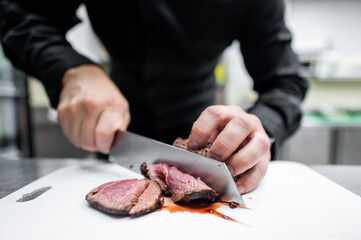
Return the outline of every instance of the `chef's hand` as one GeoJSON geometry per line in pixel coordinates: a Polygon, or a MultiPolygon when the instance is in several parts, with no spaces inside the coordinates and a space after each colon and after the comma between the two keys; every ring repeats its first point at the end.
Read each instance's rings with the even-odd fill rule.
{"type": "Polygon", "coordinates": [[[76,146],[89,151],[99,151],[103,153],[108,153],[110,149],[115,133],[118,129],[125,130],[130,122],[129,104],[117,87],[100,67],[93,65],[81,65],[81,66],[70,69],[65,73],[62,81],[63,85],[57,110],[61,127],[68,140],[76,146]]]}
{"type": "Polygon", "coordinates": [[[269,138],[264,129],[260,120],[254,115],[247,113],[238,106],[224,106],[218,105],[209,107],[204,110],[193,126],[189,139],[191,148],[196,149],[203,147],[208,143],[212,143],[209,153],[209,157],[225,162],[233,176],[239,176],[236,182],[239,192],[244,193],[249,192],[255,189],[266,173],[269,161],[271,156],[270,149],[270,143],[269,138]]]}

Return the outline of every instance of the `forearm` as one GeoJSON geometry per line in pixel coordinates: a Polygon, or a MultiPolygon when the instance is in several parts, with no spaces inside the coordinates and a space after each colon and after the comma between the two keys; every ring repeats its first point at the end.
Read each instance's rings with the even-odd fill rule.
{"type": "MultiPolygon", "coordinates": [[[[281,143],[289,136],[296,131],[300,124],[302,114],[301,107],[301,103],[305,96],[308,86],[307,82],[303,78],[299,76],[299,63],[296,56],[291,47],[292,36],[286,27],[284,21],[284,5],[282,0],[269,1],[265,0],[257,0],[252,7],[257,8],[257,4],[264,3],[264,8],[249,16],[249,24],[241,37],[241,48],[247,69],[254,80],[254,90],[259,93],[259,98],[253,107],[247,112],[254,114],[261,120],[263,125],[269,136],[275,138],[276,142],[276,146],[281,143]]],[[[275,152],[275,147],[273,150],[273,159],[275,152]]]]}
{"type": "Polygon", "coordinates": [[[292,94],[285,92],[280,89],[275,89],[263,94],[262,94],[258,100],[253,107],[247,111],[257,116],[261,121],[265,129],[270,137],[275,139],[278,144],[281,143],[288,137],[297,130],[300,125],[302,115],[301,104],[301,99],[297,98],[292,94]]]}
{"type": "Polygon", "coordinates": [[[93,64],[90,60],[79,54],[72,48],[65,38],[66,29],[71,26],[70,21],[64,20],[64,25],[58,24],[56,18],[50,19],[36,12],[34,12],[22,3],[6,0],[1,1],[1,41],[6,55],[12,62],[17,67],[42,81],[47,91],[53,107],[57,107],[61,86],[61,80],[65,72],[69,69],[76,66],[84,64],[93,64]]]}

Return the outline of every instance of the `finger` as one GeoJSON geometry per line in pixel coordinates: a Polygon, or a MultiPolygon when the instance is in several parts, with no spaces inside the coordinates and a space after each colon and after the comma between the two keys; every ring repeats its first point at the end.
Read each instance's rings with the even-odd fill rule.
{"type": "Polygon", "coordinates": [[[99,119],[103,110],[98,106],[102,105],[98,103],[95,98],[91,98],[87,97],[82,99],[82,107],[83,111],[82,120],[79,129],[79,134],[80,144],[83,149],[90,151],[96,151],[95,132],[96,126],[99,119]]]}
{"type": "Polygon", "coordinates": [[[110,148],[114,138],[115,132],[118,130],[124,130],[127,128],[130,118],[128,113],[122,114],[108,110],[106,110],[101,114],[96,126],[95,132],[95,136],[96,148],[99,151],[103,153],[109,153],[110,148]]]}
{"type": "Polygon", "coordinates": [[[252,131],[254,127],[252,123],[249,118],[234,117],[219,134],[213,143],[210,149],[209,157],[219,160],[224,161],[230,157],[238,148],[241,144],[252,131]]]}
{"type": "Polygon", "coordinates": [[[57,110],[59,123],[62,130],[62,131],[67,138],[69,141],[70,139],[70,132],[69,121],[67,115],[68,117],[67,111],[65,108],[65,103],[62,103],[58,105],[57,110]]]}
{"type": "Polygon", "coordinates": [[[79,131],[76,129],[74,130],[75,126],[79,125],[81,120],[81,118],[73,118],[75,117],[70,109],[70,102],[67,100],[63,100],[59,105],[57,109],[59,121],[61,127],[64,134],[67,138],[68,140],[74,144],[75,144],[73,138],[74,138],[73,134],[76,130],[76,134],[79,131]]]}
{"type": "Polygon", "coordinates": [[[71,99],[71,100],[68,107],[67,106],[67,111],[69,130],[70,141],[77,147],[81,147],[80,133],[81,129],[82,122],[84,121],[84,111],[83,106],[80,104],[78,96],[71,99]]]}
{"type": "Polygon", "coordinates": [[[103,112],[97,111],[93,112],[89,117],[85,116],[86,119],[83,119],[82,123],[80,127],[80,137],[81,147],[86,150],[89,151],[96,151],[96,145],[95,134],[97,123],[102,113],[103,112]]]}
{"type": "Polygon", "coordinates": [[[209,143],[213,143],[219,134],[220,132],[220,130],[214,130],[211,135],[208,141],[209,143]]]}
{"type": "Polygon", "coordinates": [[[270,143],[268,138],[266,134],[262,132],[255,132],[250,138],[248,144],[235,153],[228,159],[226,163],[229,168],[231,173],[233,170],[233,176],[240,174],[246,171],[256,165],[259,160],[265,155],[270,152],[270,143]]]}
{"type": "Polygon", "coordinates": [[[240,194],[247,193],[255,189],[263,178],[267,171],[269,161],[270,157],[270,153],[264,156],[261,161],[260,161],[252,168],[240,176],[236,182],[237,187],[240,193],[240,194]]]}
{"type": "Polygon", "coordinates": [[[212,135],[214,139],[214,137],[219,131],[223,129],[226,124],[236,115],[238,111],[232,106],[212,106],[204,110],[196,121],[193,125],[189,138],[189,146],[194,149],[198,149],[205,146],[209,141],[212,135]]]}

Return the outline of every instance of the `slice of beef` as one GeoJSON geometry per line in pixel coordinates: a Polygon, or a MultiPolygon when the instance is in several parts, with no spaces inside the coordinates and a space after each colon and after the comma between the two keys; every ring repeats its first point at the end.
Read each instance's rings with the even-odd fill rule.
{"type": "Polygon", "coordinates": [[[173,146],[189,151],[203,156],[207,156],[208,157],[209,150],[211,146],[210,142],[206,147],[205,147],[198,150],[195,150],[189,147],[189,139],[183,139],[179,137],[173,142],[173,146]]]}
{"type": "Polygon", "coordinates": [[[165,164],[158,164],[157,167],[154,167],[148,168],[148,164],[144,163],[141,166],[141,170],[144,175],[150,179],[158,183],[162,190],[165,195],[169,195],[171,194],[168,188],[168,186],[166,180],[168,174],[168,170],[169,166],[165,164]]]}
{"type": "Polygon", "coordinates": [[[153,181],[149,181],[149,185],[143,193],[139,198],[137,204],[130,210],[129,214],[132,215],[140,215],[151,212],[161,207],[163,203],[163,198],[161,189],[157,183],[153,181]]]}
{"type": "Polygon", "coordinates": [[[156,181],[166,193],[171,193],[173,202],[189,202],[195,200],[199,200],[213,202],[218,200],[219,195],[212,189],[208,186],[199,178],[197,179],[190,175],[182,172],[175,167],[170,166],[166,164],[151,164],[143,163],[141,166],[142,173],[146,176],[152,180],[156,181]]]}
{"type": "Polygon", "coordinates": [[[117,214],[124,215],[128,214],[135,204],[137,203],[138,199],[145,190],[149,183],[150,182],[146,180],[142,180],[133,179],[127,180],[115,181],[103,184],[96,188],[92,190],[87,194],[86,199],[88,201],[103,211],[113,214],[117,214]]]}
{"type": "Polygon", "coordinates": [[[148,179],[144,179],[140,180],[136,179],[125,180],[115,181],[103,184],[92,190],[86,195],[86,200],[99,209],[110,214],[125,215],[138,215],[153,211],[159,208],[163,202],[163,198],[161,195],[161,189],[156,183],[148,179]]]}

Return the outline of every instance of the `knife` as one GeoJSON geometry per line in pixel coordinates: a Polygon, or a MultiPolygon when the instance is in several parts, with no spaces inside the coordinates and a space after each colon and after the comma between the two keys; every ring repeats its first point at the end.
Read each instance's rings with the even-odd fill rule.
{"type": "Polygon", "coordinates": [[[146,137],[127,131],[118,131],[109,154],[109,160],[138,173],[142,173],[140,167],[143,162],[150,164],[164,163],[177,168],[183,172],[202,179],[205,183],[219,193],[221,201],[234,202],[242,206],[245,206],[244,202],[228,169],[225,163],[184,150],[146,137]]]}

